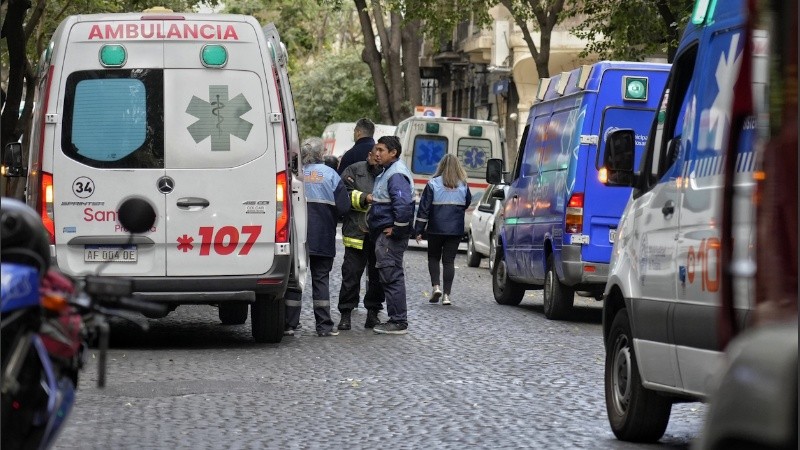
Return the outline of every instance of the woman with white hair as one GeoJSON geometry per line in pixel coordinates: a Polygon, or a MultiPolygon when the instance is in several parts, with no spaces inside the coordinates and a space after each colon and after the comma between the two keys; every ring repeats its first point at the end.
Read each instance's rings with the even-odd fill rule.
{"type": "MultiPolygon", "coordinates": [[[[303,179],[307,205],[307,239],[312,285],[313,305],[316,324],[316,331],[319,336],[334,336],[338,334],[330,315],[329,275],[332,268],[336,251],[335,238],[338,220],[349,211],[350,202],[348,193],[336,170],[324,164],[324,146],[321,138],[308,138],[301,144],[301,156],[304,168],[303,179]]],[[[301,307],[301,300],[286,300],[286,322],[285,335],[293,335],[299,322],[301,307]]]]}

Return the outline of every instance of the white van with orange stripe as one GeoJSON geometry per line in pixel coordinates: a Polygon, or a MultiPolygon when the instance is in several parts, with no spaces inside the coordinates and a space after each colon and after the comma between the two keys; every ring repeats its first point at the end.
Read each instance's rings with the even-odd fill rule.
{"type": "Polygon", "coordinates": [[[283,334],[285,293],[300,293],[305,275],[305,204],[302,182],[295,177],[299,169],[297,124],[286,67],[286,51],[273,24],[263,28],[253,17],[233,15],[179,14],[164,9],[160,12],[70,16],[59,25],[43,58],[41,80],[36,93],[37,106],[42,105],[34,121],[26,200],[39,211],[51,235],[53,260],[63,272],[75,276],[93,273],[133,277],[136,296],[173,305],[197,303],[218,305],[222,323],[243,324],[250,308],[253,337],[260,342],[279,342],[283,334]],[[132,194],[148,198],[158,212],[157,222],[150,232],[132,239],[117,222],[116,207],[132,194]]]}
{"type": "Polygon", "coordinates": [[[473,195],[479,195],[488,185],[485,179],[487,161],[492,158],[506,159],[505,143],[497,123],[484,120],[448,117],[426,117],[416,116],[403,120],[397,127],[396,134],[399,138],[402,146],[401,157],[413,174],[415,193],[419,196],[430,178],[435,174],[438,163],[445,154],[452,154],[457,157],[466,171],[469,185],[473,195]]]}

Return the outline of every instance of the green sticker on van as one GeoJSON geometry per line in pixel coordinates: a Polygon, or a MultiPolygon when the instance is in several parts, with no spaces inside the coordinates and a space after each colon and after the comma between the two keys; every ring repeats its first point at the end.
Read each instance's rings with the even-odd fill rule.
{"type": "Polygon", "coordinates": [[[230,140],[231,134],[246,142],[253,124],[239,117],[253,109],[241,93],[232,99],[228,100],[228,85],[210,85],[209,90],[209,101],[193,96],[185,112],[199,119],[186,128],[197,144],[209,137],[211,137],[211,151],[230,151],[231,147],[230,140]]]}

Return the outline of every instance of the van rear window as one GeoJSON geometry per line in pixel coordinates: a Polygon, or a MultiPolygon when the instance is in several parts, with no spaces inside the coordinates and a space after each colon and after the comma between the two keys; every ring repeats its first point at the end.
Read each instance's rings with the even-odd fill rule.
{"type": "Polygon", "coordinates": [[[162,84],[163,74],[161,70],[139,70],[85,71],[72,73],[67,80],[62,139],[62,151],[71,158],[93,167],[108,168],[164,168],[163,145],[163,103],[162,84]]]}
{"type": "Polygon", "coordinates": [[[422,135],[415,136],[412,158],[412,166],[411,170],[415,173],[420,174],[433,175],[439,162],[447,152],[448,143],[448,139],[442,136],[422,135]]]}

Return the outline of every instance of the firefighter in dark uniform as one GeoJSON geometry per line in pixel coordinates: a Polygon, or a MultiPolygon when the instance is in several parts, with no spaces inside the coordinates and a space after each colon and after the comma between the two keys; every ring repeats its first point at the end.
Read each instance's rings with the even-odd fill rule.
{"type": "MultiPolygon", "coordinates": [[[[324,144],[320,138],[309,138],[304,141],[301,147],[301,156],[304,167],[303,179],[307,204],[307,239],[312,285],[313,306],[316,323],[316,331],[319,336],[334,336],[338,334],[330,315],[329,275],[332,268],[336,250],[335,237],[339,218],[348,212],[350,204],[346,189],[336,171],[323,163],[324,144]]],[[[286,335],[292,335],[298,324],[300,316],[300,300],[286,300],[286,335]]]]}
{"type": "Polygon", "coordinates": [[[399,160],[402,151],[399,139],[394,136],[384,136],[379,139],[375,147],[376,161],[385,169],[376,179],[373,193],[367,196],[371,205],[368,217],[370,236],[375,244],[375,259],[386,301],[389,321],[375,326],[373,331],[380,334],[407,334],[407,304],[405,282],[403,267],[403,258],[412,230],[412,221],[414,217],[413,176],[403,161],[399,160]]]}
{"type": "Polygon", "coordinates": [[[377,270],[373,264],[367,265],[370,253],[374,254],[374,245],[370,239],[366,218],[368,208],[367,195],[372,193],[375,179],[382,169],[376,162],[374,151],[370,151],[365,161],[357,162],[347,167],[342,174],[342,179],[350,195],[351,205],[350,211],[343,220],[342,231],[345,252],[342,264],[342,280],[338,306],[341,316],[338,330],[351,330],[351,312],[359,303],[361,280],[365,267],[368,267],[368,276],[367,291],[364,297],[364,305],[368,312],[364,328],[372,328],[379,323],[378,313],[382,309],[383,293],[377,270]]]}

